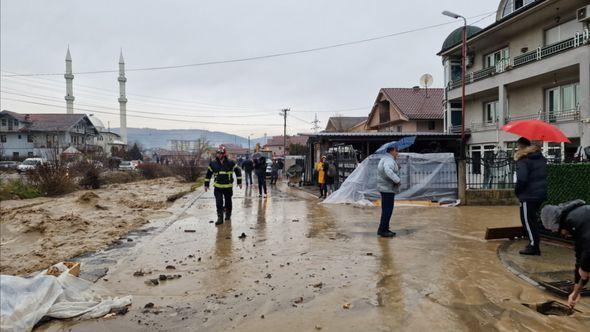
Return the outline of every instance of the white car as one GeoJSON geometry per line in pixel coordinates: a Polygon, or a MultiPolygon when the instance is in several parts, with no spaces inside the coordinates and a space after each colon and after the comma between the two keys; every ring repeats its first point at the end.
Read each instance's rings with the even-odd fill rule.
{"type": "Polygon", "coordinates": [[[136,166],[130,161],[121,161],[119,165],[118,169],[122,171],[132,171],[136,169],[136,166]]]}
{"type": "Polygon", "coordinates": [[[21,173],[36,169],[38,166],[46,163],[46,160],[42,158],[26,158],[21,164],[17,166],[17,172],[21,173]]]}

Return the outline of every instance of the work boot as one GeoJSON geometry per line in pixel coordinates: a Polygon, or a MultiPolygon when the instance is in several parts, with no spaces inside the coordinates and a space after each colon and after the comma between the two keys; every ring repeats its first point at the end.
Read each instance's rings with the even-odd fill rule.
{"type": "Polygon", "coordinates": [[[225,221],[229,222],[231,219],[231,212],[226,212],[225,221]]]}
{"type": "Polygon", "coordinates": [[[224,220],[223,215],[223,213],[219,213],[218,216],[218,218],[216,222],[215,223],[216,226],[223,224],[224,220]]]}
{"type": "Polygon", "coordinates": [[[541,254],[540,249],[536,247],[530,246],[532,245],[527,245],[525,248],[519,251],[519,254],[524,255],[536,256],[540,256],[541,254]]]}
{"type": "Polygon", "coordinates": [[[391,238],[396,236],[396,233],[388,230],[389,231],[382,232],[378,232],[378,235],[382,237],[391,238]]]}

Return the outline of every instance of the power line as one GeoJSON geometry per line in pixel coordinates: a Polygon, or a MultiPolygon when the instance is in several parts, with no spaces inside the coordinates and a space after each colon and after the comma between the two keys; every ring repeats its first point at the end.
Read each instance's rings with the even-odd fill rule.
{"type": "MultiPolygon", "coordinates": [[[[283,126],[279,124],[267,124],[261,123],[257,124],[245,123],[238,123],[216,122],[196,121],[190,120],[174,119],[170,119],[166,118],[145,116],[139,115],[127,115],[131,117],[149,119],[169,121],[176,122],[188,123],[209,124],[221,125],[242,126],[283,126]]],[[[45,106],[63,109],[64,107],[60,105],[56,105],[38,102],[29,101],[20,99],[8,98],[5,97],[4,100],[8,100],[12,101],[25,103],[45,106]]],[[[74,110],[83,111],[102,114],[115,115],[119,115],[119,113],[107,112],[98,110],[83,108],[74,108],[74,110]]]]}
{"type": "MultiPolygon", "coordinates": [[[[431,29],[447,25],[456,24],[456,21],[449,21],[451,22],[440,23],[388,34],[354,41],[339,43],[301,50],[280,52],[257,56],[223,60],[217,60],[195,63],[184,64],[168,66],[158,66],[134,68],[126,69],[126,72],[162,70],[192,67],[215,65],[242,62],[280,57],[299,54],[315,52],[330,49],[370,42],[431,29]]],[[[2,75],[7,77],[26,76],[52,76],[63,75],[63,73],[34,73],[22,74],[18,74],[2,75]]],[[[119,70],[97,70],[95,71],[87,71],[75,72],[72,74],[79,75],[94,74],[115,73],[119,70]]],[[[477,18],[482,16],[489,15],[497,11],[483,13],[470,17],[467,19],[477,18]]]]}
{"type": "MultiPolygon", "coordinates": [[[[127,109],[128,112],[147,114],[164,115],[171,116],[192,117],[205,118],[228,117],[227,114],[217,115],[199,115],[187,114],[152,112],[146,111],[142,111],[131,109],[127,109]]],[[[0,90],[1,93],[20,96],[24,97],[37,99],[51,101],[62,101],[62,99],[55,97],[43,95],[33,95],[11,92],[3,90],[0,90]]],[[[267,117],[271,115],[267,113],[260,113],[258,114],[232,115],[229,115],[233,118],[238,117],[267,117]]],[[[91,107],[97,107],[105,109],[109,109],[118,111],[120,109],[118,108],[100,105],[87,104],[83,103],[76,103],[77,105],[91,107]]]]}
{"type": "MultiPolygon", "coordinates": [[[[150,107],[172,107],[178,110],[196,111],[209,113],[213,111],[218,112],[220,109],[208,109],[189,107],[185,105],[179,106],[175,104],[189,104],[193,102],[179,99],[170,99],[172,102],[161,103],[134,99],[134,104],[144,104],[150,107]]],[[[19,81],[9,82],[28,86],[55,91],[61,93],[62,89],[56,86],[37,81],[38,80],[62,84],[64,82],[40,77],[9,77],[10,79],[27,80],[32,82],[23,82],[19,81]]],[[[260,108],[249,106],[235,106],[236,109],[231,109],[233,106],[225,105],[209,104],[198,102],[194,104],[211,105],[210,107],[223,108],[228,108],[220,110],[224,112],[262,111],[264,111],[271,115],[275,113],[277,108],[260,108]]],[[[366,110],[370,107],[347,107],[339,109],[328,110],[324,109],[309,109],[297,110],[297,113],[325,113],[350,112],[360,110],[366,110]]],[[[86,92],[77,88],[78,92],[76,95],[91,99],[102,100],[105,98],[94,94],[96,92],[86,92]]],[[[112,92],[106,89],[91,87],[91,89],[100,90],[99,93],[109,97],[118,96],[118,92],[112,92]]],[[[22,92],[22,89],[12,88],[7,88],[4,84],[3,88],[12,90],[18,92],[22,92]]],[[[146,97],[158,100],[167,100],[166,98],[146,97]]],[[[127,96],[143,96],[141,95],[128,93],[127,96]]],[[[90,86],[77,84],[76,87],[80,86],[87,87],[90,86]]],[[[43,95],[46,97],[57,98],[59,97],[43,95]]]]}

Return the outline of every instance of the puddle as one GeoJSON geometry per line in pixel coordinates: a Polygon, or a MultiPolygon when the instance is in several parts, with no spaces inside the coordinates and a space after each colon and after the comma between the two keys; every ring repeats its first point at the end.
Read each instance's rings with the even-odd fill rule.
{"type": "Polygon", "coordinates": [[[566,305],[556,301],[547,301],[547,302],[535,304],[529,304],[523,303],[523,305],[532,309],[544,315],[565,316],[571,316],[576,310],[566,305]]]}

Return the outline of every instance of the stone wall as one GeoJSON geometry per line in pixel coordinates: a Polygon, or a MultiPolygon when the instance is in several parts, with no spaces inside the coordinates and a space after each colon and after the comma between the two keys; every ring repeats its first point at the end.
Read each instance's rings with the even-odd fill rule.
{"type": "Polygon", "coordinates": [[[515,195],[513,189],[470,189],[465,191],[465,198],[464,205],[518,205],[518,200],[515,195]]]}

